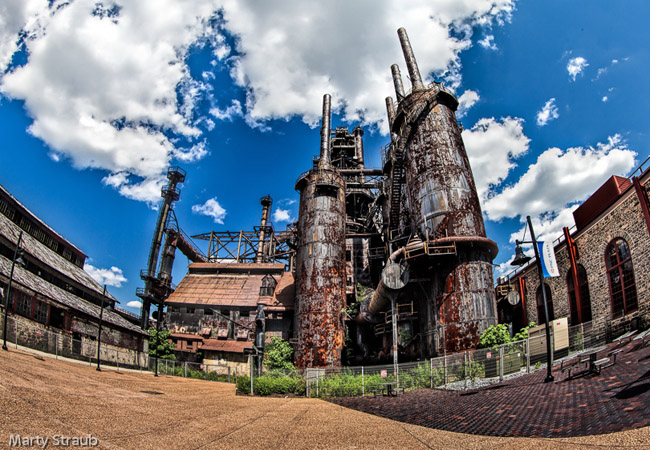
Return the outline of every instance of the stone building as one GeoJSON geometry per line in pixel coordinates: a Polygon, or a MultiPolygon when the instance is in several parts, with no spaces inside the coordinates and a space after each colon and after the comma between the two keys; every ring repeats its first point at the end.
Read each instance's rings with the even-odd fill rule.
{"type": "MultiPolygon", "coordinates": [[[[77,358],[95,358],[103,289],[83,268],[86,256],[82,251],[55,231],[11,195],[4,187],[0,186],[0,287],[6,295],[15,250],[19,239],[25,265],[15,264],[9,302],[10,317],[14,317],[7,329],[8,341],[50,352],[77,358]],[[55,339],[56,334],[64,337],[55,339]]],[[[111,350],[119,350],[120,365],[146,366],[146,354],[148,347],[148,336],[137,326],[125,318],[126,310],[118,313],[117,300],[107,291],[104,300],[103,326],[101,339],[106,358],[118,358],[117,353],[111,350]]],[[[1,304],[4,312],[4,296],[1,304]]]]}
{"type": "MultiPolygon", "coordinates": [[[[562,236],[555,241],[555,253],[560,276],[545,279],[550,319],[568,317],[570,326],[582,324],[585,330],[590,329],[598,333],[603,332],[610,339],[629,329],[646,328],[650,325],[650,203],[648,199],[650,170],[638,170],[639,176],[627,178],[612,176],[578,208],[574,211],[575,227],[570,230],[565,228],[562,236]]],[[[510,275],[508,284],[496,286],[500,293],[498,305],[500,323],[511,323],[515,331],[528,322],[545,323],[543,303],[535,259],[510,275]],[[514,307],[509,304],[504,295],[510,289],[517,289],[522,300],[514,307]]]]}

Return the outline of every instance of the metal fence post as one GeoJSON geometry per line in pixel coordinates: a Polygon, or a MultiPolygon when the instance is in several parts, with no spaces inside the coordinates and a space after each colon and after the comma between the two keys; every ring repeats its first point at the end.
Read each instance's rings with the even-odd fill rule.
{"type": "Polygon", "coordinates": [[[364,372],[364,368],[362,365],[361,369],[362,383],[362,396],[365,395],[365,385],[364,372]]]}
{"type": "Polygon", "coordinates": [[[187,361],[185,361],[184,364],[184,377],[187,378],[187,361]]]}
{"type": "Polygon", "coordinates": [[[316,390],[316,395],[318,398],[319,394],[319,372],[317,369],[316,373],[317,377],[316,390]]]}
{"type": "Polygon", "coordinates": [[[433,358],[430,358],[430,381],[431,389],[433,389],[433,358]]]}
{"type": "Polygon", "coordinates": [[[503,382],[504,368],[504,349],[503,345],[499,345],[499,380],[503,382]]]}
{"type": "Polygon", "coordinates": [[[227,366],[228,383],[232,382],[231,381],[231,370],[230,366],[227,366]]]}
{"type": "Polygon", "coordinates": [[[527,373],[530,373],[530,347],[529,340],[528,336],[525,343],[526,361],[526,369],[527,373]]]}
{"type": "Polygon", "coordinates": [[[467,352],[464,352],[464,361],[463,368],[464,376],[465,388],[467,388],[467,352]]]}
{"type": "Polygon", "coordinates": [[[447,360],[446,353],[443,357],[444,365],[444,384],[447,385],[448,381],[448,375],[447,364],[447,360]]]}
{"type": "Polygon", "coordinates": [[[15,331],[14,339],[15,337],[15,348],[18,349],[18,345],[17,342],[18,338],[17,327],[17,321],[15,318],[13,319],[15,331]]]}
{"type": "Polygon", "coordinates": [[[581,351],[584,351],[584,344],[585,338],[584,331],[584,327],[583,323],[580,324],[581,342],[581,351]]]}

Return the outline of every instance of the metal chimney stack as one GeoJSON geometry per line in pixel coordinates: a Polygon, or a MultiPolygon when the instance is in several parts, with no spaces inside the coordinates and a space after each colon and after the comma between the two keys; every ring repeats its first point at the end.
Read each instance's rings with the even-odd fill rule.
{"type": "Polygon", "coordinates": [[[364,156],[363,139],[362,137],[364,133],[363,129],[359,126],[353,129],[353,133],[355,140],[355,154],[357,162],[359,168],[364,168],[364,156]]]}
{"type": "Polygon", "coordinates": [[[411,81],[413,90],[420,90],[424,88],[419,69],[407,34],[405,28],[398,28],[398,34],[411,81]]]}
{"type": "Polygon", "coordinates": [[[264,262],[264,247],[265,233],[268,220],[269,211],[272,204],[272,198],[268,195],[260,199],[263,208],[260,229],[259,242],[255,262],[260,263],[264,262]]]}
{"type": "Polygon", "coordinates": [[[319,164],[319,169],[330,168],[330,149],[331,127],[330,123],[331,121],[331,98],[330,94],[325,94],[323,97],[322,120],[322,124],[320,133],[321,135],[321,144],[319,164]]]}
{"type": "Polygon", "coordinates": [[[392,128],[392,125],[394,121],[396,112],[394,103],[391,97],[390,96],[385,98],[387,113],[389,129],[392,128]]]}
{"type": "MultiPolygon", "coordinates": [[[[405,93],[402,81],[401,73],[398,65],[394,63],[391,67],[392,76],[394,84],[396,95],[398,104],[404,97],[405,93]]],[[[407,43],[408,45],[408,40],[407,43]]],[[[416,69],[417,71],[417,66],[416,69]]]]}

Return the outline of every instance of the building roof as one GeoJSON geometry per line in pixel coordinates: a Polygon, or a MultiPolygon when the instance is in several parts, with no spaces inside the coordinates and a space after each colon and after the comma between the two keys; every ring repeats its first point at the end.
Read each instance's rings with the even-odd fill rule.
{"type": "Polygon", "coordinates": [[[573,212],[574,220],[578,230],[582,229],[598,216],[612,204],[628,189],[633,185],[630,179],[613,175],[573,212]]]}
{"type": "Polygon", "coordinates": [[[253,346],[253,342],[248,341],[220,340],[214,339],[203,339],[203,345],[199,347],[199,350],[208,351],[224,352],[237,353],[244,353],[244,348],[249,348],[253,346]]]}
{"type": "Polygon", "coordinates": [[[204,339],[200,336],[195,334],[181,333],[172,333],[170,337],[174,339],[187,340],[191,341],[194,340],[201,341],[204,339]]]}
{"type": "MultiPolygon", "coordinates": [[[[35,260],[41,262],[42,264],[55,270],[62,275],[92,291],[94,291],[101,296],[103,289],[90,275],[78,266],[69,261],[46,246],[26,232],[23,232],[21,243],[21,248],[35,260]]],[[[6,239],[15,247],[20,233],[22,229],[8,218],[0,213],[0,235],[6,239]]],[[[113,301],[118,302],[108,291],[105,295],[113,301]]]]}
{"type": "MultiPolygon", "coordinates": [[[[99,319],[101,307],[82,299],[75,295],[59,287],[48,282],[20,266],[17,263],[14,268],[12,289],[18,285],[28,289],[63,306],[83,313],[91,317],[99,319]]],[[[118,314],[105,308],[102,318],[104,322],[143,335],[147,335],[141,329],[118,314]]],[[[0,254],[0,276],[8,280],[10,275],[12,261],[0,254]]]]}
{"type": "Polygon", "coordinates": [[[12,195],[0,184],[0,192],[9,199],[27,216],[35,222],[49,233],[58,240],[76,252],[84,257],[86,257],[85,253],[83,252],[77,247],[58,233],[48,225],[39,218],[21,203],[12,195]]]}
{"type": "Polygon", "coordinates": [[[294,300],[293,276],[284,270],[285,265],[281,263],[241,263],[237,264],[209,263],[195,263],[190,265],[189,273],[182,279],[177,288],[167,299],[165,303],[182,304],[247,307],[255,308],[260,298],[260,289],[264,275],[269,273],[279,280],[271,303],[279,307],[293,308],[294,300]]]}

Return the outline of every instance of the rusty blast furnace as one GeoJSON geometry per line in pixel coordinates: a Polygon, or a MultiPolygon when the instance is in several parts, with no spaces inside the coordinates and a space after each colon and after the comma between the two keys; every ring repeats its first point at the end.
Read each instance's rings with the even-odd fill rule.
{"type": "Polygon", "coordinates": [[[496,244],[487,238],[474,180],[455,114],[459,101],[440,82],[424,85],[405,29],[401,28],[398,33],[412,86],[411,91],[405,91],[398,65],[391,66],[397,101],[386,99],[391,141],[382,151],[382,170],[365,169],[362,129],[358,127],[351,132],[340,126],[332,133],[330,125],[330,95],[324,95],[320,155],[311,170],[297,179],[296,188],[301,194],[296,244],[296,306],[295,321],[296,363],[299,368],[336,366],[347,363],[388,360],[392,347],[397,349],[401,360],[427,358],[443,352],[455,352],[476,346],[481,333],[489,326],[497,323],[491,264],[498,251],[496,244]],[[397,322],[397,337],[392,334],[393,321],[397,322]]]}
{"type": "Polygon", "coordinates": [[[297,333],[296,364],[300,367],[321,367],[341,365],[341,357],[344,341],[344,323],[342,313],[346,305],[345,283],[346,277],[345,255],[345,187],[342,175],[331,165],[330,142],[330,96],[325,94],[323,102],[323,117],[321,131],[321,151],[317,167],[300,177],[295,185],[300,194],[300,198],[296,261],[296,323],[300,324],[297,333]]]}

